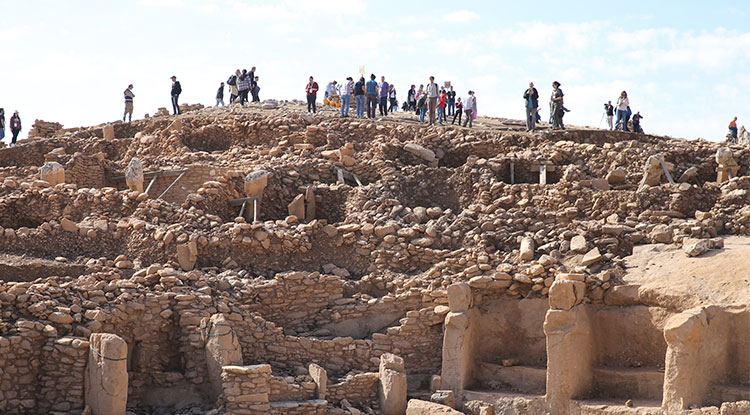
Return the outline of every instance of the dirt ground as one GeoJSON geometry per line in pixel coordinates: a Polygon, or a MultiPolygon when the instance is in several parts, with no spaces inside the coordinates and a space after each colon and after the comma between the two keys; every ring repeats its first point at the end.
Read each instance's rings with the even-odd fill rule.
{"type": "Polygon", "coordinates": [[[674,308],[683,309],[701,305],[745,306],[750,303],[750,238],[731,236],[724,239],[725,248],[710,251],[698,257],[688,258],[682,250],[670,244],[643,245],[634,247],[632,256],[625,258],[627,272],[624,278],[627,284],[641,285],[640,292],[641,297],[665,300],[674,308]]]}

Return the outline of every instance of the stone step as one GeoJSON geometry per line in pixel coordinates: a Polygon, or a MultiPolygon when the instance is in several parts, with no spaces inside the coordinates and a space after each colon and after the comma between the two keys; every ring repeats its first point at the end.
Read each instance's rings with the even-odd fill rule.
{"type": "Polygon", "coordinates": [[[597,367],[593,369],[593,396],[605,398],[640,399],[657,400],[661,400],[663,392],[664,373],[656,368],[649,367],[643,368],[627,368],[597,367]]]}
{"type": "Polygon", "coordinates": [[[482,362],[478,365],[478,369],[475,378],[480,387],[484,389],[495,389],[508,390],[531,394],[545,394],[546,385],[546,368],[542,367],[520,366],[504,366],[487,362],[482,362]]]}

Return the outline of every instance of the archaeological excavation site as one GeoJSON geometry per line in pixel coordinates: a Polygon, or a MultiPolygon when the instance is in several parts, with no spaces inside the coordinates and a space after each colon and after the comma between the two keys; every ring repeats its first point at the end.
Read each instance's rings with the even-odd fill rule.
{"type": "Polygon", "coordinates": [[[267,102],[246,108],[186,106],[180,116],[159,113],[138,121],[69,129],[41,121],[17,147],[0,149],[0,414],[109,415],[183,414],[400,415],[469,414],[750,415],[750,146],[582,128],[526,133],[523,121],[480,117],[473,128],[426,126],[403,114],[376,121],[341,117],[331,108],[312,118],[298,102],[267,102]]]}

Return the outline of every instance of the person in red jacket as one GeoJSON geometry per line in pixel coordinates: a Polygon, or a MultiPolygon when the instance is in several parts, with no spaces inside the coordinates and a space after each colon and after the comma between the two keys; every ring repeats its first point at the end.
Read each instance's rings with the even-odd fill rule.
{"type": "Polygon", "coordinates": [[[441,89],[439,97],[438,110],[438,121],[440,125],[443,125],[443,121],[448,119],[446,116],[447,96],[445,89],[441,89]]]}
{"type": "Polygon", "coordinates": [[[307,98],[308,108],[308,114],[316,115],[316,95],[319,88],[317,83],[313,80],[313,76],[310,76],[309,81],[305,89],[307,98]]]}

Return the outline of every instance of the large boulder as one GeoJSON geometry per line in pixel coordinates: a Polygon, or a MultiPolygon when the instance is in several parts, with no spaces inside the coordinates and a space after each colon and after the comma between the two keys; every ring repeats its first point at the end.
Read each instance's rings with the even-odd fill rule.
{"type": "Polygon", "coordinates": [[[44,164],[40,169],[40,179],[46,181],[52,186],[54,186],[61,183],[65,183],[65,174],[64,167],[60,163],[53,161],[49,161],[44,164]]]}
{"type": "Polygon", "coordinates": [[[406,415],[464,415],[464,414],[447,406],[431,402],[415,399],[410,399],[407,404],[406,415]]]}

